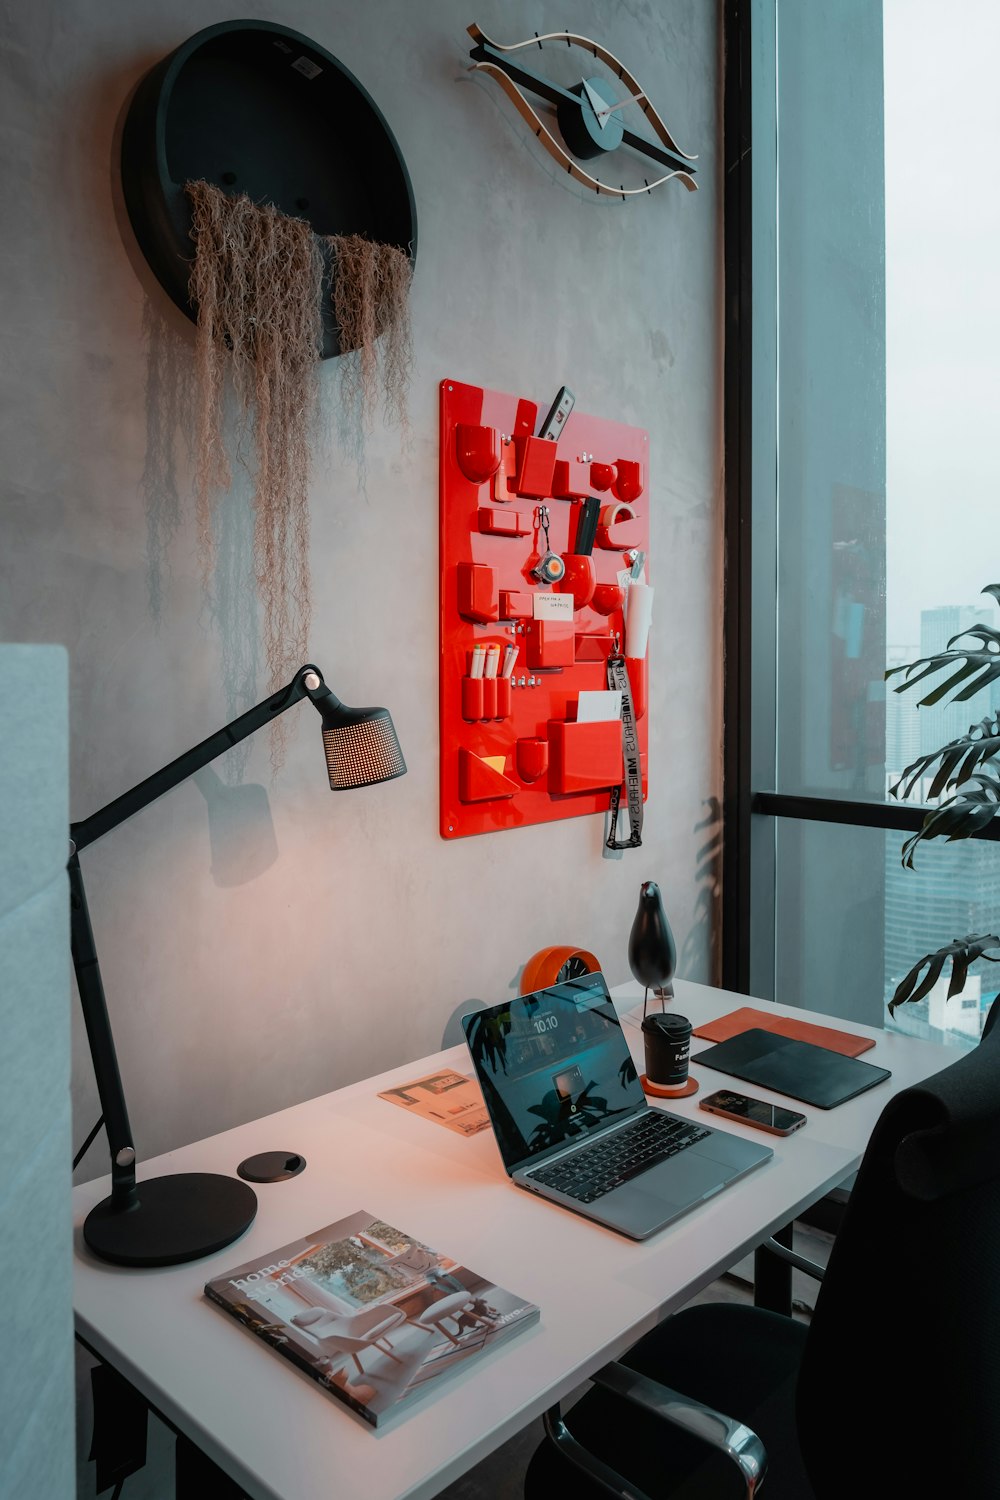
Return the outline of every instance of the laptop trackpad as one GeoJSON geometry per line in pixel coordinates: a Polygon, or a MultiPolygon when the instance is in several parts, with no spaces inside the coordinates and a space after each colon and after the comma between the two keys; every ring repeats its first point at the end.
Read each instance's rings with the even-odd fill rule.
{"type": "Polygon", "coordinates": [[[670,1202],[698,1202],[702,1196],[719,1187],[727,1176],[726,1169],[717,1162],[707,1160],[688,1150],[679,1154],[645,1172],[633,1183],[636,1188],[670,1202]]]}

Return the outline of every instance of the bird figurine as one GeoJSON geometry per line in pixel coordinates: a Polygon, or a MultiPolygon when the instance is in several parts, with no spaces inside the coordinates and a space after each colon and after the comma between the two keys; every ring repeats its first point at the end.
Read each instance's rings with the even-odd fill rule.
{"type": "Polygon", "coordinates": [[[676,945],[665,911],[660,889],[654,881],[644,881],[641,886],[638,906],[629,938],[628,955],[630,969],[634,978],[644,986],[644,1016],[650,988],[659,997],[663,1008],[667,999],[672,999],[674,994],[671,982],[676,966],[676,945]]]}

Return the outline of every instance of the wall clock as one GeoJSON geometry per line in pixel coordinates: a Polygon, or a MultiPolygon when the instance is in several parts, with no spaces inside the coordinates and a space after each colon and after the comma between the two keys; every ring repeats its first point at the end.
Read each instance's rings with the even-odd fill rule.
{"type": "Polygon", "coordinates": [[[567,32],[550,33],[507,45],[495,44],[475,23],[467,28],[476,45],[470,50],[474,70],[494,77],[549,154],[575,179],[599,194],[627,199],[677,178],[691,191],[696,190],[694,157],[682,151],[634,77],[610,51],[590,39],[567,32]],[[544,52],[544,44],[577,49],[589,55],[579,70],[586,75],[567,85],[556,81],[551,69],[545,71],[532,49],[544,52]],[[627,186],[613,179],[627,174],[622,169],[623,158],[637,158],[641,168],[651,163],[659,174],[654,181],[643,175],[642,185],[627,186]],[[554,108],[554,120],[543,118],[525,95],[529,93],[554,108]],[[638,133],[639,117],[652,134],[638,133]],[[596,71],[597,62],[604,66],[602,74],[596,71]],[[594,163],[593,172],[581,162],[594,163]]]}
{"type": "Polygon", "coordinates": [[[569,945],[545,947],[534,954],[525,964],[520,981],[520,994],[523,995],[594,972],[600,972],[601,966],[597,958],[587,950],[569,945]]]}

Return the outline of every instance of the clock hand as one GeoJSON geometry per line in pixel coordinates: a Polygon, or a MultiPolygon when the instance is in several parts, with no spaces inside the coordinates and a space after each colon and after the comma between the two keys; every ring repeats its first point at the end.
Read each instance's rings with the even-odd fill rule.
{"type": "Polygon", "coordinates": [[[597,116],[602,129],[607,122],[606,120],[602,120],[601,116],[607,116],[619,109],[631,104],[644,100],[646,96],[640,93],[626,98],[613,105],[609,105],[599,110],[595,109],[595,113],[597,116]]]}
{"type": "Polygon", "coordinates": [[[606,101],[593,87],[587,80],[582,80],[582,89],[597,119],[600,129],[604,130],[609,122],[604,106],[606,101]]]}

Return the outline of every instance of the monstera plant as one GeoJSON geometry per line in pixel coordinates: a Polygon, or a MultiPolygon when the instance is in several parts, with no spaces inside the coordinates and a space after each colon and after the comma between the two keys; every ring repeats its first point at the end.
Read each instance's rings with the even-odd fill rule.
{"type": "MultiPolygon", "coordinates": [[[[920,843],[940,837],[952,842],[973,836],[990,823],[1000,806],[1000,717],[992,714],[938,750],[921,756],[904,770],[890,790],[894,797],[908,797],[925,777],[934,773],[928,795],[932,799],[951,793],[928,811],[920,828],[902,847],[903,866],[914,869],[914,854],[920,843]]],[[[944,651],[888,670],[885,677],[903,676],[893,690],[901,694],[944,672],[948,673],[918,701],[922,708],[946,701],[965,703],[1000,677],[1000,631],[980,623],[951,638],[944,651]]],[[[889,1003],[890,1015],[902,1004],[922,1000],[932,989],[951,962],[948,999],[963,991],[970,965],[978,959],[1000,960],[1000,937],[993,932],[960,937],[921,958],[902,979],[889,1003]]],[[[1000,602],[1000,584],[990,584],[982,591],[1000,602]]]]}

